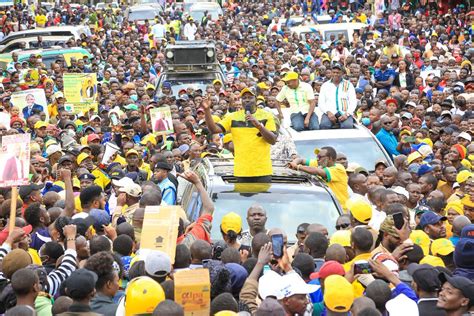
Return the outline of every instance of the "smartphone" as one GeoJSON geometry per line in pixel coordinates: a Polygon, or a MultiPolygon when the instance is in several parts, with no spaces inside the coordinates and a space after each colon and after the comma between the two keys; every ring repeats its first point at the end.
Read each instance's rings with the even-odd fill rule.
{"type": "Polygon", "coordinates": [[[110,118],[113,126],[119,125],[117,124],[119,123],[118,120],[117,115],[115,114],[111,114],[110,118]]]}
{"type": "Polygon", "coordinates": [[[368,274],[372,273],[372,270],[368,261],[364,260],[359,260],[354,263],[354,274],[368,274]]]}
{"type": "Polygon", "coordinates": [[[403,217],[403,213],[401,212],[397,212],[392,215],[394,220],[394,225],[398,230],[402,229],[403,226],[405,221],[403,217]]]}
{"type": "Polygon", "coordinates": [[[274,234],[276,235],[272,235],[271,240],[272,244],[273,256],[276,258],[281,258],[283,255],[283,245],[284,247],[283,235],[281,234],[274,234]]]}
{"type": "Polygon", "coordinates": [[[416,137],[414,136],[407,136],[404,138],[405,142],[410,143],[415,143],[416,141],[416,137]]]}

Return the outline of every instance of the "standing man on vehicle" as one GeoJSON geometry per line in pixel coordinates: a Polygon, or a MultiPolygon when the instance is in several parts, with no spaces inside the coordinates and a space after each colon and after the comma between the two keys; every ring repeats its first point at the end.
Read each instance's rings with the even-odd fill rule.
{"type": "Polygon", "coordinates": [[[343,67],[339,64],[334,64],[332,67],[332,76],[331,80],[325,82],[321,87],[318,102],[318,106],[323,113],[320,124],[320,129],[329,129],[335,127],[339,124],[340,128],[346,129],[353,128],[354,123],[353,112],[355,111],[357,104],[357,99],[354,87],[350,81],[343,79],[343,67]]]}
{"type": "Polygon", "coordinates": [[[275,99],[280,103],[287,99],[290,106],[291,115],[290,117],[292,126],[296,131],[311,130],[319,130],[319,123],[318,118],[314,111],[316,105],[316,101],[313,90],[310,84],[299,80],[299,75],[295,72],[288,72],[283,79],[286,83],[286,84],[278,94],[275,99]]]}
{"type": "Polygon", "coordinates": [[[272,169],[272,164],[270,156],[270,151],[271,145],[275,144],[277,138],[276,131],[276,127],[273,114],[262,109],[257,109],[255,92],[248,88],[244,88],[241,92],[240,95],[244,109],[229,114],[221,121],[216,124],[213,119],[211,111],[211,100],[207,96],[202,102],[202,106],[205,111],[205,117],[206,123],[213,134],[226,133],[231,133],[235,151],[234,168],[234,174],[238,182],[249,183],[267,183],[271,181],[272,169]]]}

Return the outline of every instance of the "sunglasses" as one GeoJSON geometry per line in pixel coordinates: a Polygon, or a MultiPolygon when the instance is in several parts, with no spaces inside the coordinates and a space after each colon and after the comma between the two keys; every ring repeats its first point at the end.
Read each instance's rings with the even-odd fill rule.
{"type": "Polygon", "coordinates": [[[340,230],[348,228],[350,225],[350,224],[345,223],[343,224],[337,225],[335,226],[336,230],[340,230]]]}
{"type": "Polygon", "coordinates": [[[383,125],[390,125],[393,123],[391,122],[387,122],[383,123],[383,125]]]}

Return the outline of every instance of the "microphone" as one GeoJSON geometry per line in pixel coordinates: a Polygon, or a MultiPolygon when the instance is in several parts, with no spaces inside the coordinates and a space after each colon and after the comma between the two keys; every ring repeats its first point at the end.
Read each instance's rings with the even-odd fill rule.
{"type": "Polygon", "coordinates": [[[251,113],[251,104],[247,103],[244,107],[246,115],[252,114],[251,113]]]}

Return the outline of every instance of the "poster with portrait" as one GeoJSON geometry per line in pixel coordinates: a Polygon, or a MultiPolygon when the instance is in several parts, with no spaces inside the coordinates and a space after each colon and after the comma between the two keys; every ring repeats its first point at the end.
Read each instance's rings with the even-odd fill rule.
{"type": "Polygon", "coordinates": [[[19,108],[21,117],[26,120],[31,116],[37,114],[39,115],[42,111],[46,116],[46,120],[49,120],[48,113],[47,104],[47,100],[43,89],[27,89],[29,90],[20,91],[12,93],[11,98],[11,103],[15,106],[19,108]]]}
{"type": "Polygon", "coordinates": [[[0,161],[2,162],[0,165],[0,187],[9,187],[29,184],[30,149],[31,134],[27,134],[18,134],[3,136],[0,151],[0,161]]]}
{"type": "Polygon", "coordinates": [[[157,134],[166,134],[166,135],[174,133],[171,113],[169,105],[164,107],[154,108],[150,110],[150,114],[152,127],[154,133],[157,134]]]}
{"type": "Polygon", "coordinates": [[[96,114],[98,110],[97,93],[97,75],[94,73],[66,73],[63,75],[64,95],[68,103],[74,104],[73,111],[77,114],[81,112],[85,113],[92,109],[96,114]]]}

